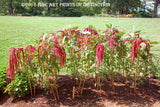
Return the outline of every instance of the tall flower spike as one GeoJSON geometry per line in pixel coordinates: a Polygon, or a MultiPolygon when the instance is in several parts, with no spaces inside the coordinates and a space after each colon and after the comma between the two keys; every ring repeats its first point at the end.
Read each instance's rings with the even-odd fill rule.
{"type": "Polygon", "coordinates": [[[148,43],[145,39],[144,41],[140,36],[138,39],[137,37],[133,43],[131,51],[131,61],[132,59],[131,66],[131,73],[132,71],[133,64],[134,62],[136,52],[138,54],[139,54],[141,46],[140,45],[143,41],[146,45],[147,53],[149,56],[150,46],[149,41],[148,43]]]}
{"type": "Polygon", "coordinates": [[[53,56],[55,54],[59,60],[60,66],[63,67],[65,65],[66,61],[66,54],[64,50],[63,51],[62,47],[56,47],[56,49],[55,47],[52,53],[53,56]]]}
{"type": "Polygon", "coordinates": [[[9,67],[6,72],[6,80],[7,78],[8,73],[9,74],[11,79],[13,80],[14,78],[14,74],[16,69],[17,71],[17,61],[16,52],[16,48],[12,47],[14,48],[12,48],[8,51],[10,52],[9,55],[9,67]]]}
{"type": "Polygon", "coordinates": [[[101,62],[103,61],[104,47],[103,45],[99,44],[97,46],[96,52],[97,62],[98,62],[97,66],[99,67],[101,62]]]}
{"type": "Polygon", "coordinates": [[[29,55],[27,59],[27,63],[26,66],[28,66],[28,61],[30,60],[32,68],[33,70],[33,65],[32,61],[35,55],[34,56],[34,52],[36,48],[34,46],[30,45],[28,45],[25,50],[26,53],[28,49],[29,51],[28,50],[28,55],[29,55]]]}

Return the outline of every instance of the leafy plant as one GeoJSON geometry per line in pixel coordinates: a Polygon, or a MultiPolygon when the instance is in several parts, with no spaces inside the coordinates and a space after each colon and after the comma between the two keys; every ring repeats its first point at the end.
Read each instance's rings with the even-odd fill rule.
{"type": "Polygon", "coordinates": [[[0,68],[0,91],[3,91],[5,86],[7,85],[6,80],[6,76],[5,69],[4,68],[0,68]]]}
{"type": "MultiPolygon", "coordinates": [[[[5,90],[5,94],[8,90],[8,94],[12,97],[23,97],[30,93],[31,92],[29,82],[28,77],[26,73],[27,72],[22,72],[20,73],[19,71],[15,77],[14,81],[13,81],[7,85],[7,89],[5,90]]],[[[36,83],[36,79],[34,77],[31,81],[32,86],[36,83]]]]}
{"type": "MultiPolygon", "coordinates": [[[[154,62],[154,54],[150,53],[150,47],[150,41],[140,37],[139,31],[129,33],[122,32],[115,28],[112,24],[108,25],[106,23],[107,29],[100,34],[98,29],[97,31],[94,26],[90,25],[82,31],[78,30],[77,31],[78,27],[72,27],[70,26],[64,30],[60,30],[55,33],[45,34],[39,37],[39,41],[34,41],[31,45],[29,44],[25,47],[20,47],[16,48],[14,47],[9,50],[9,67],[6,72],[7,76],[7,80],[11,78],[12,82],[8,84],[6,91],[9,91],[9,94],[14,97],[18,96],[19,97],[23,96],[29,93],[33,94],[32,90],[35,89],[35,84],[40,84],[40,86],[46,86],[43,88],[50,88],[55,99],[55,100],[59,99],[59,95],[58,91],[57,82],[59,75],[58,75],[60,71],[68,71],[72,74],[71,76],[76,79],[76,83],[74,87],[73,96],[74,96],[75,87],[76,88],[83,93],[83,89],[85,85],[86,78],[89,78],[92,84],[99,90],[101,96],[101,87],[104,73],[108,74],[113,89],[115,92],[114,79],[118,78],[115,73],[122,74],[126,79],[126,86],[127,84],[127,80],[131,75],[135,75],[135,94],[136,92],[137,79],[142,78],[146,79],[151,73],[149,72],[151,71],[153,76],[157,75],[158,69],[154,62]],[[92,80],[93,77],[95,81],[92,80]]],[[[151,42],[152,43],[158,43],[156,42],[151,42]]]]}

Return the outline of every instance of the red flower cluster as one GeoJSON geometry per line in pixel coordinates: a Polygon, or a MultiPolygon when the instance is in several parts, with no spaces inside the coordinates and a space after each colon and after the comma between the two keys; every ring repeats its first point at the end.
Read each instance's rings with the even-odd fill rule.
{"type": "Polygon", "coordinates": [[[146,45],[147,53],[149,54],[150,49],[150,45],[148,41],[147,43],[147,41],[142,39],[141,37],[137,37],[134,41],[132,46],[131,53],[131,61],[132,59],[131,66],[131,71],[132,73],[132,69],[135,57],[135,54],[139,54],[141,46],[140,45],[141,43],[145,43],[146,45]]]}
{"type": "Polygon", "coordinates": [[[53,49],[52,55],[54,55],[55,54],[59,60],[61,68],[62,67],[65,65],[66,61],[66,54],[64,50],[63,51],[62,47],[57,47],[53,49]]]}
{"type": "Polygon", "coordinates": [[[89,27],[88,27],[84,29],[84,33],[85,31],[89,31],[91,34],[92,35],[97,35],[98,33],[96,29],[92,29],[89,27]]]}
{"type": "Polygon", "coordinates": [[[97,62],[98,62],[97,66],[99,67],[101,62],[103,61],[104,47],[102,44],[98,44],[97,47],[96,52],[97,62]]]}
{"type": "Polygon", "coordinates": [[[23,67],[22,62],[22,60],[21,62],[23,56],[23,62],[25,60],[24,56],[25,57],[24,55],[23,48],[17,48],[17,49],[14,47],[10,49],[9,52],[10,52],[9,55],[9,67],[6,72],[6,76],[9,75],[11,76],[9,77],[13,80],[14,80],[14,76],[17,70],[20,69],[18,70],[22,71],[22,65],[23,67]],[[22,57],[21,58],[21,54],[22,52],[22,57]]]}

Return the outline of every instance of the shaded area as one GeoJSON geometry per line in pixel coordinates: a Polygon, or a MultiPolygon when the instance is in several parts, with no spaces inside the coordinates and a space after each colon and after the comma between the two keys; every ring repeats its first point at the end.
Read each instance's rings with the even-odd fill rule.
{"type": "Polygon", "coordinates": [[[11,106],[11,105],[16,107],[21,106],[29,106],[27,107],[35,106],[48,107],[55,106],[53,107],[66,106],[116,106],[143,106],[141,107],[148,106],[160,106],[160,83],[158,79],[149,78],[146,80],[148,80],[146,84],[145,85],[141,85],[137,87],[137,95],[134,95],[134,86],[132,86],[132,79],[128,79],[128,84],[131,84],[127,86],[126,86],[121,75],[117,81],[115,78],[115,92],[112,91],[112,87],[109,80],[107,75],[103,76],[108,79],[107,80],[102,82],[102,94],[100,98],[99,94],[99,90],[98,92],[95,87],[94,87],[89,79],[87,79],[84,85],[83,93],[81,96],[80,91],[78,94],[78,85],[76,85],[76,91],[75,98],[73,101],[72,96],[73,87],[76,83],[76,80],[67,75],[67,76],[60,75],[59,77],[60,77],[58,81],[58,87],[60,98],[60,100],[56,101],[55,101],[53,96],[49,90],[46,90],[42,88],[37,88],[36,90],[36,94],[32,99],[30,95],[29,95],[23,98],[10,98],[8,94],[5,94],[1,95],[0,104],[0,105],[5,106],[11,106]]]}

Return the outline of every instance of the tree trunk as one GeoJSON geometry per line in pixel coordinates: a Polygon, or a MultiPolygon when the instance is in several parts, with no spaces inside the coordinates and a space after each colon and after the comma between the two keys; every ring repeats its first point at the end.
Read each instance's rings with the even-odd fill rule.
{"type": "Polygon", "coordinates": [[[8,7],[9,15],[12,15],[13,13],[12,1],[13,2],[12,0],[8,0],[8,7]]]}
{"type": "Polygon", "coordinates": [[[152,16],[153,17],[155,17],[153,18],[157,17],[157,10],[158,4],[158,0],[155,0],[153,13],[152,16]]]}
{"type": "Polygon", "coordinates": [[[122,13],[120,9],[119,11],[119,15],[122,15],[122,13]]]}
{"type": "Polygon", "coordinates": [[[125,13],[127,16],[128,12],[128,8],[127,6],[125,13]]]}

